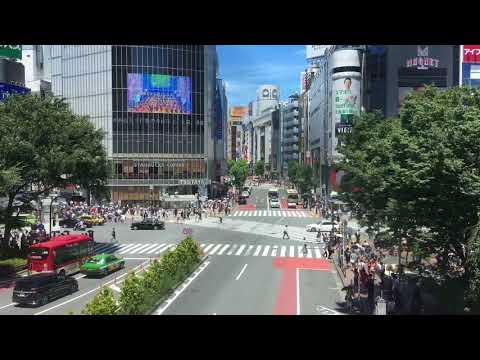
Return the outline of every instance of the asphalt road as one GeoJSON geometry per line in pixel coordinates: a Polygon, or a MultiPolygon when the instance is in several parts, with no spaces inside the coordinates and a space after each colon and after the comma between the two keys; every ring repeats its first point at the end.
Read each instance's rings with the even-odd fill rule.
{"type": "MultiPolygon", "coordinates": [[[[95,241],[103,244],[106,249],[111,245],[111,230],[115,226],[117,243],[112,251],[126,259],[126,269],[100,279],[85,278],[80,274],[72,275],[79,278],[79,291],[38,308],[20,307],[11,303],[12,289],[0,289],[0,314],[19,315],[42,314],[80,314],[86,303],[91,300],[102,285],[113,285],[114,293],[117,295],[120,283],[128,271],[159,256],[155,251],[145,252],[144,249],[155,249],[179,242],[185,237],[184,229],[190,229],[194,239],[201,243],[204,250],[211,244],[208,252],[218,252],[225,247],[230,246],[224,253],[210,255],[208,265],[169,305],[163,314],[297,314],[336,314],[339,282],[328,261],[322,259],[319,250],[309,259],[300,259],[300,250],[302,243],[266,235],[265,228],[286,225],[303,229],[305,225],[318,220],[311,218],[275,217],[228,217],[225,221],[233,224],[228,231],[225,223],[212,227],[190,224],[166,223],[166,230],[130,230],[130,224],[107,224],[103,226],[94,227],[95,241]],[[243,225],[249,227],[249,231],[239,231],[243,225]],[[236,251],[243,249],[241,254],[237,256],[236,251]],[[251,221],[258,222],[258,226],[251,221]],[[261,235],[260,228],[264,231],[261,235]]],[[[255,203],[257,209],[268,209],[267,198],[268,189],[254,188],[249,201],[255,203]]]]}

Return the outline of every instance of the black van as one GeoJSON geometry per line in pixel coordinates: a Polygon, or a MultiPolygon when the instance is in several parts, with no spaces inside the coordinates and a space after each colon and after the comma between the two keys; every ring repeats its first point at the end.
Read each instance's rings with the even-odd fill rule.
{"type": "Polygon", "coordinates": [[[13,292],[12,301],[21,305],[25,304],[29,304],[37,306],[43,306],[53,299],[59,298],[78,291],[78,284],[77,280],[71,277],[67,277],[54,273],[41,273],[25,277],[17,280],[13,292]]]}

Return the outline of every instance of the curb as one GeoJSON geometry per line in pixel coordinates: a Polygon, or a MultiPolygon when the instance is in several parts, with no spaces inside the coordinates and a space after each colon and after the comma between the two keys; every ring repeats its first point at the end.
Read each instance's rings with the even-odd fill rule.
{"type": "MultiPolygon", "coordinates": [[[[337,274],[339,277],[344,287],[349,286],[346,283],[346,279],[338,265],[336,260],[334,258],[332,261],[335,267],[337,274]]],[[[335,254],[331,255],[334,256],[335,254]]]]}
{"type": "Polygon", "coordinates": [[[210,257],[206,254],[200,261],[194,269],[186,276],[184,280],[180,282],[174,287],[166,294],[160,299],[158,301],[146,315],[155,315],[155,313],[160,307],[178,288],[185,283],[190,276],[210,257]]]}

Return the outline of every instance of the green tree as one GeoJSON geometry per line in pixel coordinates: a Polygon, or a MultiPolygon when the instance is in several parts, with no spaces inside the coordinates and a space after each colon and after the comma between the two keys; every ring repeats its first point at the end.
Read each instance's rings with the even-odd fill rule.
{"type": "Polygon", "coordinates": [[[238,160],[231,164],[229,172],[230,177],[232,177],[232,182],[236,187],[241,189],[243,186],[247,178],[248,174],[248,163],[244,160],[238,160]]]}
{"type": "Polygon", "coordinates": [[[114,295],[112,290],[108,286],[103,286],[100,290],[90,302],[85,306],[84,310],[82,310],[82,314],[87,315],[115,315],[118,309],[114,295]]]}
{"type": "Polygon", "coordinates": [[[452,88],[442,92],[429,86],[423,93],[408,95],[398,118],[385,119],[378,113],[365,114],[354,121],[353,132],[345,137],[345,143],[338,149],[344,156],[341,167],[350,173],[348,184],[360,190],[346,195],[345,200],[358,210],[365,224],[377,229],[383,226],[389,229],[393,235],[391,239],[395,244],[405,237],[418,259],[437,253],[440,262],[437,271],[444,276],[451,275],[451,258],[448,254],[453,253],[464,270],[463,279],[468,286],[478,272],[474,237],[472,233],[479,225],[480,191],[480,89],[452,88]]]}
{"type": "Polygon", "coordinates": [[[263,161],[259,160],[261,161],[256,162],[254,166],[254,172],[256,176],[263,176],[265,171],[265,165],[264,161],[263,161]]]}
{"type": "Polygon", "coordinates": [[[290,180],[294,183],[296,182],[297,171],[299,164],[298,162],[292,160],[288,162],[288,168],[287,173],[290,180]]]}
{"type": "Polygon", "coordinates": [[[91,191],[98,192],[105,188],[108,172],[106,162],[106,156],[103,146],[103,131],[95,129],[94,125],[85,117],[74,114],[64,100],[51,97],[44,98],[32,94],[10,96],[4,101],[0,103],[0,168],[2,188],[8,199],[7,205],[3,212],[3,217],[5,224],[5,239],[8,237],[15,221],[13,204],[15,197],[28,186],[35,185],[40,189],[32,194],[32,198],[37,198],[43,194],[47,194],[56,187],[62,187],[68,183],[75,183],[91,191]]]}
{"type": "Polygon", "coordinates": [[[144,309],[145,299],[145,290],[141,281],[138,276],[133,273],[129,273],[124,281],[122,286],[119,300],[120,308],[121,313],[127,315],[140,315],[144,309]]]}
{"type": "Polygon", "coordinates": [[[306,166],[303,164],[298,164],[296,168],[296,172],[294,178],[294,183],[297,187],[300,194],[302,194],[307,191],[310,187],[312,179],[311,180],[312,175],[312,171],[310,167],[306,166]]]}

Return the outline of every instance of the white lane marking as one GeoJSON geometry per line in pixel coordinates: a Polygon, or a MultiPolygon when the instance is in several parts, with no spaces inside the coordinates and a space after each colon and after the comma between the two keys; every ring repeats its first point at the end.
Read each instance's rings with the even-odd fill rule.
{"type": "Polygon", "coordinates": [[[222,245],[223,244],[219,244],[213,248],[209,253],[209,255],[214,255],[222,245]]]}
{"type": "Polygon", "coordinates": [[[280,214],[284,217],[288,216],[286,214],[288,213],[285,211],[280,212],[283,214],[280,214]]]}
{"type": "Polygon", "coordinates": [[[142,250],[148,247],[151,247],[152,244],[148,243],[149,244],[146,244],[142,246],[141,246],[133,251],[129,251],[130,254],[134,254],[140,252],[140,253],[144,251],[142,250]]]}
{"type": "Polygon", "coordinates": [[[286,246],[281,246],[280,257],[285,257],[286,255],[286,246]]]}
{"type": "Polygon", "coordinates": [[[266,245],[264,250],[262,254],[262,256],[268,256],[268,252],[270,248],[270,245],[266,245]]]}
{"type": "Polygon", "coordinates": [[[258,245],[253,255],[254,256],[258,256],[262,248],[262,246],[260,245],[258,245]]]}
{"type": "Polygon", "coordinates": [[[238,213],[238,211],[234,211],[232,215],[234,216],[238,216],[239,211],[238,213]]]}
{"type": "Polygon", "coordinates": [[[241,245],[237,252],[236,251],[235,256],[239,256],[243,251],[246,246],[245,244],[243,245],[241,245]]]}
{"type": "Polygon", "coordinates": [[[256,216],[256,210],[255,212],[249,211],[248,210],[246,216],[256,216]]]}
{"type": "Polygon", "coordinates": [[[163,308],[159,308],[155,313],[157,315],[161,315],[178,297],[193,281],[194,280],[206,269],[210,262],[206,261],[197,271],[197,272],[192,278],[192,276],[188,279],[183,288],[179,291],[175,292],[175,295],[171,298],[166,300],[166,304],[163,308]]]}
{"type": "Polygon", "coordinates": [[[231,245],[230,244],[226,244],[217,254],[218,255],[222,255],[224,251],[225,252],[231,245]]]}
{"type": "Polygon", "coordinates": [[[245,264],[242,269],[238,275],[235,280],[239,280],[239,279],[245,270],[248,264],[245,264]]]}
{"type": "Polygon", "coordinates": [[[156,250],[154,254],[159,254],[173,247],[175,245],[171,244],[168,244],[167,246],[161,249],[158,249],[157,252],[156,250]]]}
{"type": "Polygon", "coordinates": [[[115,245],[113,244],[105,244],[103,245],[99,245],[95,247],[95,252],[101,252],[108,248],[115,247],[115,245]]]}
{"type": "Polygon", "coordinates": [[[299,288],[299,268],[297,268],[296,271],[296,283],[297,301],[297,315],[300,315],[300,300],[299,295],[300,297],[299,288]]]}
{"type": "Polygon", "coordinates": [[[148,253],[146,252],[154,248],[158,247],[158,244],[151,244],[151,245],[143,249],[142,250],[140,253],[148,253]]]}
{"type": "Polygon", "coordinates": [[[213,247],[214,245],[215,244],[210,244],[205,248],[203,249],[205,253],[209,251],[209,249],[213,247]]]}
{"type": "Polygon", "coordinates": [[[81,274],[76,277],[73,277],[77,280],[85,277],[87,276],[85,274],[81,274]]]}
{"type": "Polygon", "coordinates": [[[8,307],[15,305],[17,304],[15,303],[10,303],[10,304],[0,307],[0,311],[1,310],[8,307]]]}
{"type": "Polygon", "coordinates": [[[240,211],[239,214],[239,216],[245,216],[243,215],[247,212],[243,211],[240,211]]]}
{"type": "Polygon", "coordinates": [[[295,251],[294,246],[290,245],[292,246],[289,246],[289,257],[295,257],[295,251]]]}
{"type": "Polygon", "coordinates": [[[138,244],[132,247],[123,249],[120,252],[119,250],[119,254],[123,254],[131,251],[134,249],[141,247],[143,247],[144,244],[138,244]]]}
{"type": "Polygon", "coordinates": [[[207,245],[204,243],[203,242],[200,246],[201,249],[202,247],[202,249],[207,245]]]}
{"type": "Polygon", "coordinates": [[[278,256],[277,255],[278,246],[276,245],[274,245],[272,249],[272,254],[271,252],[270,256],[274,257],[278,256]]]}
{"type": "Polygon", "coordinates": [[[321,258],[322,257],[321,254],[320,249],[317,247],[314,249],[315,255],[317,258],[321,258]]]}
{"type": "MultiPolygon", "coordinates": [[[[128,260],[150,260],[153,258],[145,257],[123,257],[123,259],[128,260]]],[[[153,259],[155,259],[154,257],[153,259]]]]}
{"type": "Polygon", "coordinates": [[[160,249],[166,246],[168,244],[162,244],[158,245],[149,250],[147,253],[148,254],[155,252],[155,251],[160,249]]]}
{"type": "Polygon", "coordinates": [[[115,291],[120,293],[121,291],[121,289],[117,286],[115,284],[111,284],[109,287],[115,291]]]}
{"type": "Polygon", "coordinates": [[[228,255],[232,255],[232,254],[236,249],[238,246],[239,245],[234,244],[227,254],[228,255]]]}
{"type": "MultiPolygon", "coordinates": [[[[69,303],[85,296],[91,293],[96,291],[102,287],[100,286],[97,287],[82,294],[78,296],[51,307],[39,312],[34,314],[35,315],[40,315],[54,309],[69,303]]],[[[113,283],[126,276],[132,271],[134,272],[142,266],[146,264],[147,264],[144,268],[146,269],[148,266],[148,260],[138,265],[129,271],[103,284],[103,286],[107,286],[112,283],[113,283]]]]}

